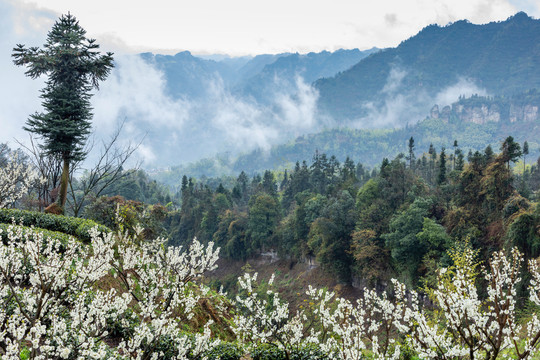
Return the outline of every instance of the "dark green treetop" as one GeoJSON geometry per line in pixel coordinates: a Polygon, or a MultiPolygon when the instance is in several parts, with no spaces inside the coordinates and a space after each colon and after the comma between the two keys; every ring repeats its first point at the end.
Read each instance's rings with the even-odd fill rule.
{"type": "Polygon", "coordinates": [[[501,155],[504,161],[509,165],[510,161],[514,162],[518,160],[522,156],[522,152],[521,147],[519,143],[515,142],[513,136],[508,136],[505,140],[501,146],[501,151],[502,151],[501,155]]]}
{"type": "Polygon", "coordinates": [[[446,157],[445,148],[443,147],[439,156],[439,169],[437,183],[440,185],[446,182],[446,157]]]}
{"type": "Polygon", "coordinates": [[[47,40],[42,49],[35,47],[27,48],[19,43],[13,50],[14,64],[27,67],[26,75],[34,79],[47,74],[46,86],[41,92],[42,103],[45,112],[32,114],[27,122],[25,129],[42,137],[44,143],[42,147],[49,154],[61,155],[64,160],[75,161],[82,160],[85,156],[83,148],[91,127],[90,121],[92,117],[90,101],[91,95],[90,91],[94,88],[98,89],[98,82],[104,80],[108,75],[113,67],[113,53],[100,54],[96,49],[100,47],[94,40],[86,38],[86,32],[79,24],[75,17],[68,13],[60,17],[48,34],[47,40]]]}

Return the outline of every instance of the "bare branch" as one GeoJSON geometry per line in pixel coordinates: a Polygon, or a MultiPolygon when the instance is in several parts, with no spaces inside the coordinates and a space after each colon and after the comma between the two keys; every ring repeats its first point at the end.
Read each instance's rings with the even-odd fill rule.
{"type": "MultiPolygon", "coordinates": [[[[102,149],[96,163],[92,169],[86,170],[78,183],[78,186],[73,186],[73,173],[69,191],[68,205],[75,216],[78,216],[89,197],[98,197],[108,188],[114,183],[129,175],[131,171],[124,171],[124,167],[128,160],[138,148],[144,139],[143,137],[138,143],[134,144],[130,142],[125,147],[119,147],[118,144],[125,120],[118,124],[118,126],[107,142],[102,141],[102,149]]],[[[81,163],[77,163],[72,167],[78,171],[82,170],[81,163]]],[[[133,169],[138,170],[140,163],[137,163],[133,169]]],[[[94,146],[93,141],[90,146],[94,146]]]]}

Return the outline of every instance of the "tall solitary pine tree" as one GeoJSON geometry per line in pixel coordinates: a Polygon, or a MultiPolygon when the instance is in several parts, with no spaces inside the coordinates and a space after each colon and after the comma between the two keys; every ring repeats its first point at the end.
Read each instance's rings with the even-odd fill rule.
{"type": "Polygon", "coordinates": [[[92,115],[90,101],[92,88],[98,89],[98,82],[105,80],[113,67],[113,54],[109,52],[103,55],[98,51],[99,45],[95,43],[95,39],[86,38],[86,32],[79,24],[75,17],[68,13],[57,20],[47,35],[47,40],[42,49],[35,47],[27,48],[19,43],[13,50],[14,64],[27,67],[26,75],[34,79],[44,75],[48,77],[45,88],[41,90],[43,113],[35,112],[27,121],[24,129],[40,136],[43,141],[41,146],[45,153],[60,157],[63,162],[63,167],[58,202],[63,211],[66,200],[69,179],[70,163],[83,160],[86,156],[84,146],[90,132],[92,115]]]}
{"type": "Polygon", "coordinates": [[[439,156],[439,169],[437,183],[439,185],[441,185],[446,182],[446,159],[445,148],[443,147],[439,156]]]}
{"type": "Polygon", "coordinates": [[[408,155],[406,158],[409,162],[409,168],[414,171],[415,160],[414,147],[414,138],[411,136],[408,142],[408,155]]]}

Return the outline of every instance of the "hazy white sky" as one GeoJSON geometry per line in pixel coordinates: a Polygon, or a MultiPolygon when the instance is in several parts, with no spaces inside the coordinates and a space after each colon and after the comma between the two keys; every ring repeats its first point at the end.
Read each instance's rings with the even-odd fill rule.
{"type": "Polygon", "coordinates": [[[475,24],[503,20],[519,11],[524,11],[536,18],[540,17],[540,0],[188,0],[83,0],[0,0],[13,9],[13,25],[18,32],[40,31],[46,32],[56,17],[69,11],[77,17],[90,36],[97,38],[105,50],[137,52],[148,51],[174,53],[180,50],[189,50],[195,53],[227,53],[235,55],[284,52],[285,51],[302,52],[327,50],[397,46],[399,42],[415,34],[425,26],[434,23],[442,25],[461,19],[468,19],[475,24]]]}

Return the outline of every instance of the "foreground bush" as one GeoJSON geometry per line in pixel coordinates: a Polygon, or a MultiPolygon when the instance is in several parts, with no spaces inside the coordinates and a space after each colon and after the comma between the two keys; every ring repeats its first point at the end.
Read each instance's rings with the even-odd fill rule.
{"type": "Polygon", "coordinates": [[[0,237],[3,242],[7,244],[10,239],[10,233],[13,232],[20,233],[23,239],[28,237],[35,240],[38,236],[45,239],[52,238],[64,245],[62,248],[65,249],[65,247],[70,241],[70,235],[60,232],[43,229],[11,224],[0,223],[0,237]]]}
{"type": "Polygon", "coordinates": [[[244,354],[243,348],[239,345],[231,343],[222,342],[210,350],[204,355],[208,357],[208,360],[239,360],[244,354]]]}
{"type": "Polygon", "coordinates": [[[18,224],[22,224],[26,226],[32,226],[48,230],[56,231],[71,235],[85,242],[89,242],[91,238],[90,234],[90,230],[96,227],[100,232],[107,233],[111,231],[109,228],[90,220],[79,218],[43,213],[39,212],[14,209],[0,209],[0,223],[6,223],[11,224],[13,221],[18,224]]]}
{"type": "Polygon", "coordinates": [[[285,350],[274,345],[266,344],[261,344],[251,351],[251,356],[253,360],[284,360],[288,359],[293,360],[327,360],[332,358],[316,346],[313,345],[291,350],[289,355],[285,350]]]}

